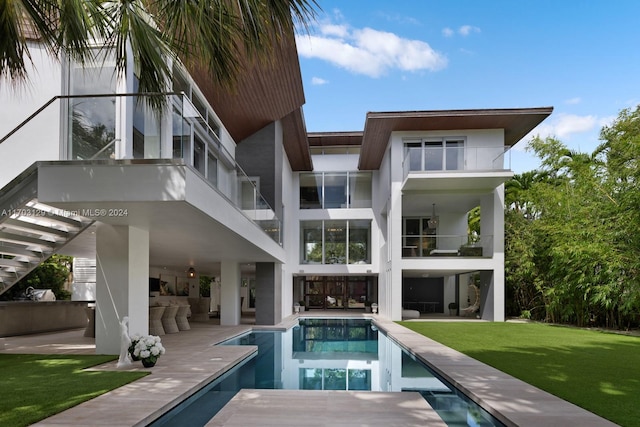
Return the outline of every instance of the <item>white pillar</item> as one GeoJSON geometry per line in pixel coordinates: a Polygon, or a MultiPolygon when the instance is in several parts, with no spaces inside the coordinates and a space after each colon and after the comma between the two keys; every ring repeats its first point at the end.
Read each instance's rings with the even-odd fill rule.
{"type": "Polygon", "coordinates": [[[220,307],[220,325],[239,325],[241,316],[240,305],[240,285],[241,281],[240,266],[239,262],[225,261],[221,261],[221,284],[220,307]]]}
{"type": "Polygon", "coordinates": [[[120,322],[125,315],[129,317],[129,334],[148,334],[149,254],[149,231],[127,226],[114,226],[100,223],[97,228],[96,243],[96,354],[120,354],[120,322]]]}

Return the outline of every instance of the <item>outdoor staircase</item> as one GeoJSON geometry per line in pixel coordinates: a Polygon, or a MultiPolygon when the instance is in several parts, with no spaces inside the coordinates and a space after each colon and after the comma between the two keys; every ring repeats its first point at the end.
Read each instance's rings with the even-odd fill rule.
{"type": "Polygon", "coordinates": [[[76,214],[75,212],[69,212],[38,202],[37,197],[37,168],[35,164],[0,190],[0,296],[21,279],[91,225],[94,221],[76,214]]]}

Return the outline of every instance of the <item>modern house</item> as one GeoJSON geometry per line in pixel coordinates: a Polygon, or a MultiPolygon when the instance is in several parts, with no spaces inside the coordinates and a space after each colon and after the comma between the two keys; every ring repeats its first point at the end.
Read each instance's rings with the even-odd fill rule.
{"type": "Polygon", "coordinates": [[[242,310],[254,310],[257,324],[276,324],[302,300],[308,310],[362,310],[376,302],[380,315],[400,321],[404,310],[474,316],[497,321],[504,320],[504,182],[510,178],[509,149],[553,112],[551,108],[381,112],[367,113],[363,131],[307,133],[301,108],[305,101],[296,49],[292,41],[283,41],[275,51],[273,64],[255,64],[231,90],[209,82],[204,72],[174,64],[173,87],[164,96],[169,107],[162,116],[147,108],[132,70],[116,79],[107,56],[99,68],[83,68],[71,61],[52,62],[36,42],[30,51],[35,64],[28,88],[18,95],[0,86],[0,289],[2,293],[52,253],[70,254],[83,260],[95,260],[95,291],[78,285],[77,294],[96,295],[96,352],[118,354],[121,317],[129,316],[131,332],[148,332],[150,291],[170,294],[172,298],[198,297],[198,275],[209,275],[220,289],[218,305],[221,324],[239,324],[242,310]],[[469,212],[479,215],[479,226],[469,227],[469,212]]]}

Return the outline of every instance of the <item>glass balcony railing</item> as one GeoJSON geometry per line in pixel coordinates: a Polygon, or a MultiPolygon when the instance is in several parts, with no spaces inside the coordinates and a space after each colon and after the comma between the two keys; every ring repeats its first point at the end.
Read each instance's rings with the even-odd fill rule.
{"type": "Polygon", "coordinates": [[[204,119],[199,111],[183,93],[148,94],[126,94],[73,95],[54,97],[22,122],[8,125],[12,130],[0,127],[0,134],[7,133],[0,140],[0,144],[12,145],[9,152],[20,153],[20,164],[16,166],[16,175],[36,161],[47,160],[77,160],[81,161],[147,159],[179,159],[194,169],[214,188],[224,196],[246,216],[260,226],[273,240],[281,245],[281,222],[267,201],[260,193],[255,183],[242,169],[220,141],[219,130],[213,122],[204,119]],[[161,114],[148,107],[148,97],[162,97],[167,108],[161,114]]]}
{"type": "Polygon", "coordinates": [[[493,235],[477,235],[473,236],[465,235],[439,235],[402,235],[402,258],[409,258],[438,257],[493,257],[493,235]]]}
{"type": "Polygon", "coordinates": [[[406,152],[403,164],[405,177],[411,172],[468,171],[503,170],[510,170],[511,164],[510,147],[505,146],[495,147],[471,147],[457,146],[455,147],[413,147],[406,149],[406,152]]]}

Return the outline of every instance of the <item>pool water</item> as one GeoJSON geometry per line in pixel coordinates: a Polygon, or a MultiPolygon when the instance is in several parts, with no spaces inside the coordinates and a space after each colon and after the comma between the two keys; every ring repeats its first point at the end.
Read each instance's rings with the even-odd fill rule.
{"type": "Polygon", "coordinates": [[[381,332],[368,319],[300,319],[299,324],[287,331],[255,331],[224,342],[220,345],[258,345],[258,352],[238,365],[152,424],[154,426],[203,426],[242,388],[263,389],[340,390],[377,391],[388,392],[418,391],[449,426],[503,426],[501,423],[453,387],[437,376],[422,363],[381,332]]]}

